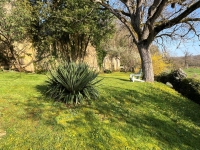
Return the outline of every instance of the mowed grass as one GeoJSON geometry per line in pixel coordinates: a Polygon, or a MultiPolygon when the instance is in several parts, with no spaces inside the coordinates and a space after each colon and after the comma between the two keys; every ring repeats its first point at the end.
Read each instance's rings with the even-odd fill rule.
{"type": "Polygon", "coordinates": [[[200,68],[187,68],[189,69],[184,69],[185,73],[186,71],[187,77],[192,78],[199,79],[200,81],[200,68]]]}
{"type": "Polygon", "coordinates": [[[200,147],[200,106],[183,97],[178,93],[163,84],[157,83],[152,83],[128,82],[129,74],[123,73],[100,74],[98,78],[104,78],[98,87],[100,94],[100,98],[95,101],[89,101],[77,106],[67,106],[61,103],[53,101],[44,97],[42,93],[45,91],[45,80],[48,78],[44,75],[30,74],[8,72],[6,73],[0,73],[0,132],[6,132],[6,135],[0,137],[0,149],[11,150],[26,150],[30,149],[35,150],[41,149],[50,150],[58,149],[77,150],[96,150],[100,149],[115,150],[128,150],[132,149],[143,150],[177,149],[182,150],[198,150],[200,147]]]}

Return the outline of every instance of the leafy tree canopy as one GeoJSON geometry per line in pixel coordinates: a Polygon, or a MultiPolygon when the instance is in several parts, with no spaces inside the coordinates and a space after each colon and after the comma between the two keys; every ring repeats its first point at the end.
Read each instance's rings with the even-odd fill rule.
{"type": "Polygon", "coordinates": [[[1,45],[0,54],[0,58],[2,62],[8,65],[14,65],[18,64],[19,54],[15,47],[14,42],[20,42],[28,38],[29,29],[30,25],[31,15],[29,3],[28,1],[14,1],[2,0],[4,1],[0,1],[0,47],[1,45]]]}
{"type": "Polygon", "coordinates": [[[99,43],[107,38],[113,30],[112,25],[112,17],[107,11],[103,11],[99,9],[98,4],[93,3],[88,0],[62,0],[60,1],[54,0],[45,2],[37,1],[31,1],[32,6],[34,10],[33,13],[34,20],[32,23],[33,28],[32,33],[33,37],[33,41],[38,49],[40,56],[49,52],[55,56],[65,58],[70,61],[82,61],[86,53],[86,49],[89,42],[96,46],[98,51],[99,43]],[[51,45],[51,48],[48,46],[51,45]]]}

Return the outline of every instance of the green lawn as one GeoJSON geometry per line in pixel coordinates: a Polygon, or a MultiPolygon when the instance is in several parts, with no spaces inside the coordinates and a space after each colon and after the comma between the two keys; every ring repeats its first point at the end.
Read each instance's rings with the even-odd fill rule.
{"type": "Polygon", "coordinates": [[[200,80],[200,68],[187,68],[189,69],[184,69],[184,71],[188,74],[186,75],[190,78],[195,78],[200,80]]]}
{"type": "Polygon", "coordinates": [[[171,150],[175,149],[180,150],[198,150],[200,147],[200,106],[185,98],[172,89],[160,83],[152,83],[128,82],[129,74],[123,73],[102,74],[98,76],[104,78],[98,87],[100,94],[99,100],[87,102],[75,107],[65,105],[45,98],[42,94],[45,88],[46,75],[29,74],[9,72],[6,73],[0,72],[0,134],[6,131],[6,135],[2,136],[0,140],[0,149],[7,150],[43,150],[41,149],[50,150],[91,150],[95,149],[120,150],[128,150],[132,149],[143,150],[161,150],[171,150]]]}

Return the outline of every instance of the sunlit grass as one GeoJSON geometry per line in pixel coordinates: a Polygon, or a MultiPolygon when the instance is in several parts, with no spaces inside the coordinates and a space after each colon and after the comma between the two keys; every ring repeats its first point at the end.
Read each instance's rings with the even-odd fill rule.
{"type": "Polygon", "coordinates": [[[191,78],[195,78],[200,80],[200,68],[191,68],[193,67],[186,69],[183,70],[187,73],[187,77],[191,78]]]}
{"type": "Polygon", "coordinates": [[[130,82],[128,73],[99,74],[99,78],[104,78],[98,87],[100,94],[100,98],[95,101],[90,101],[74,107],[65,105],[45,98],[42,94],[45,89],[45,85],[46,75],[41,75],[9,72],[7,73],[0,73],[0,131],[5,131],[6,135],[0,137],[0,149],[36,149],[77,149],[115,149],[169,149],[191,150],[199,149],[200,145],[200,106],[183,97],[172,89],[160,83],[150,83],[130,82]]]}

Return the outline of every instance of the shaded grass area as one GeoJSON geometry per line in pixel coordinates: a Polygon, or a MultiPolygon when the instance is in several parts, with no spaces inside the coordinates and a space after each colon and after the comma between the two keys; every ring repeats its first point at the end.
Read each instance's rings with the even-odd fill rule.
{"type": "Polygon", "coordinates": [[[99,77],[104,78],[98,87],[100,94],[100,98],[95,101],[90,101],[74,107],[65,105],[58,102],[54,102],[50,99],[46,99],[42,94],[45,89],[45,82],[46,76],[34,74],[22,74],[11,72],[6,73],[0,73],[0,129],[7,132],[0,140],[0,149],[91,149],[171,149],[175,149],[188,150],[199,149],[200,145],[200,106],[183,97],[175,91],[160,83],[151,83],[129,82],[129,74],[123,73],[100,74],[99,77]]]}

